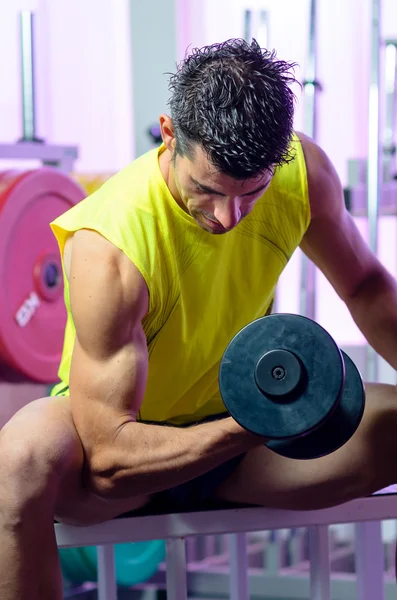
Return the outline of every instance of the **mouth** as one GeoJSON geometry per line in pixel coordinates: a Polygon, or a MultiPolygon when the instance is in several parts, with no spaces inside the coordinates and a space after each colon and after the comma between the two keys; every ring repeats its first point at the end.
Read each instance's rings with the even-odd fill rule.
{"type": "Polygon", "coordinates": [[[217,233],[225,233],[228,231],[224,227],[220,226],[218,222],[213,221],[202,215],[202,217],[212,232],[217,233]]]}

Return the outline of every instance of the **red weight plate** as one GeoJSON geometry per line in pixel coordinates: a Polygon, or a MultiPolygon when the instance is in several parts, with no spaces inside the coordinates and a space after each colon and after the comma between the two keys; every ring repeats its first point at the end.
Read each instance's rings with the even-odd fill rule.
{"type": "Polygon", "coordinates": [[[44,383],[56,381],[62,349],[66,315],[63,296],[63,281],[61,264],[57,242],[48,224],[76,204],[86,195],[83,189],[66,175],[54,169],[45,167],[32,171],[22,172],[8,171],[0,173],[0,280],[1,292],[0,315],[0,359],[30,379],[44,383]]]}

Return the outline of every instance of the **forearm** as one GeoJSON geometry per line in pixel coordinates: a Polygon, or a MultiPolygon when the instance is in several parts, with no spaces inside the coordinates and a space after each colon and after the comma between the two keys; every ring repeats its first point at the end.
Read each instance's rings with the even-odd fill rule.
{"type": "Polygon", "coordinates": [[[108,447],[92,457],[89,472],[90,487],[98,494],[109,499],[154,493],[183,483],[208,471],[236,456],[263,442],[260,438],[243,430],[231,417],[220,420],[186,428],[144,424],[133,421],[127,423],[118,434],[116,440],[108,447]]]}
{"type": "Polygon", "coordinates": [[[394,279],[385,269],[379,273],[367,279],[354,296],[346,301],[348,307],[355,322],[369,343],[393,368],[397,369],[397,285],[394,279]]]}

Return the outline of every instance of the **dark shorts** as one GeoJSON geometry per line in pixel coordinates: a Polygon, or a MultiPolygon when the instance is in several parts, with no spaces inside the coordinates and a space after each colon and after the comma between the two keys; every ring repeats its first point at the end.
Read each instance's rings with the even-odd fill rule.
{"type": "MultiPolygon", "coordinates": [[[[162,514],[176,512],[186,512],[204,510],[211,510],[220,507],[220,503],[213,496],[216,489],[220,484],[228,478],[243,460],[245,453],[226,462],[204,474],[187,482],[172,488],[157,493],[152,496],[150,502],[145,506],[133,512],[120,515],[120,517],[144,515],[149,514],[162,514]]],[[[53,389],[52,396],[62,396],[69,395],[68,387],[59,385],[53,389]]],[[[200,423],[210,422],[216,420],[228,417],[228,414],[222,414],[203,419],[200,423]]]]}
{"type": "Polygon", "coordinates": [[[140,509],[119,516],[119,518],[130,516],[137,516],[201,511],[225,508],[232,505],[216,500],[213,496],[217,487],[230,476],[242,461],[245,455],[239,455],[206,473],[190,481],[169,489],[160,492],[153,495],[149,503],[140,509]]]}

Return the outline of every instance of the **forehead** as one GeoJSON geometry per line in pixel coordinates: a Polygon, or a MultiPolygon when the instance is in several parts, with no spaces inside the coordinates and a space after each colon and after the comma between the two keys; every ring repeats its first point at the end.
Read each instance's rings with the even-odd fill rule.
{"type": "Polygon", "coordinates": [[[272,179],[272,173],[267,170],[255,176],[251,179],[241,180],[235,179],[229,175],[218,170],[210,161],[206,152],[201,147],[197,145],[192,158],[184,157],[182,158],[184,170],[189,177],[202,184],[217,189],[227,188],[225,189],[238,189],[244,192],[252,188],[256,188],[261,185],[265,185],[272,179]]]}

